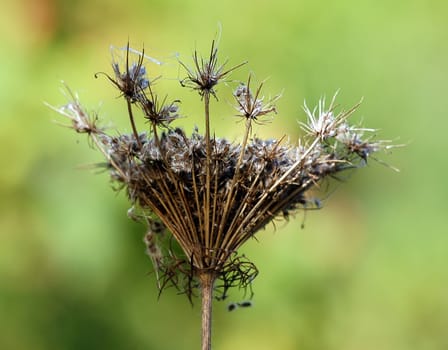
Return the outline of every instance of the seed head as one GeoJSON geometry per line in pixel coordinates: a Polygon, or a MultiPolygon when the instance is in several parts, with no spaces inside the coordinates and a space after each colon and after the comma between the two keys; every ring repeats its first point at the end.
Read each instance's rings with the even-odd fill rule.
{"type": "Polygon", "coordinates": [[[274,102],[279,99],[279,95],[269,101],[265,104],[261,95],[260,97],[261,90],[263,86],[263,83],[260,84],[255,93],[255,96],[252,92],[250,88],[251,77],[250,75],[246,84],[240,84],[234,92],[234,96],[237,102],[236,108],[241,116],[247,119],[251,119],[256,121],[260,118],[272,113],[277,113],[274,102]]]}
{"type": "MultiPolygon", "coordinates": [[[[237,88],[234,94],[239,115],[246,120],[246,130],[241,143],[211,136],[208,130],[204,136],[196,127],[189,136],[181,127],[171,128],[170,123],[179,117],[178,110],[179,99],[167,104],[167,98],[159,100],[147,78],[141,55],[137,63],[130,66],[128,60],[130,48],[127,44],[125,72],[121,71],[117,64],[112,64],[115,78],[106,75],[119,90],[126,101],[133,130],[133,134],[110,135],[96,125],[97,117],[89,115],[82,107],[77,98],[69,91],[72,101],[56,110],[70,119],[74,130],[89,134],[104,156],[112,179],[119,187],[125,189],[133,209],[127,214],[147,225],[144,243],[156,269],[159,289],[174,285],[191,299],[199,283],[198,277],[206,273],[212,275],[221,300],[225,298],[229,289],[238,286],[251,291],[251,284],[258,273],[257,267],[243,255],[238,255],[239,248],[260,230],[277,218],[287,218],[296,211],[320,207],[320,201],[308,193],[327,178],[334,177],[344,170],[364,166],[371,154],[389,148],[383,141],[373,141],[373,136],[364,137],[375,130],[356,127],[349,124],[348,119],[358,105],[345,112],[336,112],[335,95],[327,108],[323,98],[312,111],[305,105],[307,121],[300,124],[307,135],[296,145],[289,144],[284,140],[251,138],[251,123],[276,112],[274,104],[278,96],[265,102],[261,93],[263,83],[253,92],[251,88],[251,77],[237,88]],[[139,109],[150,125],[149,130],[138,133],[134,125],[131,104],[139,109]]],[[[205,98],[207,128],[209,121],[209,94],[216,96],[215,85],[239,65],[228,70],[218,64],[217,49],[213,41],[208,59],[199,59],[196,51],[193,57],[195,69],[191,70],[181,63],[189,75],[180,84],[198,91],[200,96],[205,98]]]]}
{"type": "Polygon", "coordinates": [[[148,87],[149,95],[143,92],[139,95],[138,99],[138,103],[144,115],[144,118],[148,120],[154,127],[162,127],[167,128],[170,123],[180,117],[178,113],[180,100],[175,100],[170,103],[167,103],[167,98],[165,97],[160,104],[157,94],[156,96],[150,87],[148,87]]]}
{"type": "Polygon", "coordinates": [[[204,96],[204,94],[211,94],[216,98],[215,86],[232,71],[247,63],[244,62],[225,71],[225,66],[227,62],[219,65],[218,60],[218,49],[215,45],[215,41],[212,41],[209,57],[207,59],[201,58],[196,50],[193,55],[194,69],[191,69],[183,63],[179,62],[185,69],[187,73],[187,77],[180,81],[181,85],[185,87],[189,87],[199,92],[200,96],[204,96]]]}
{"type": "Polygon", "coordinates": [[[120,63],[115,61],[112,62],[112,66],[114,77],[112,77],[108,74],[103,72],[96,73],[94,77],[98,77],[101,74],[106,76],[119,91],[121,92],[125,99],[133,103],[137,101],[141,92],[150,86],[150,82],[146,75],[147,74],[145,66],[143,65],[144,57],[144,49],[139,53],[137,62],[129,63],[130,52],[129,41],[126,46],[124,67],[120,67],[120,63]]]}

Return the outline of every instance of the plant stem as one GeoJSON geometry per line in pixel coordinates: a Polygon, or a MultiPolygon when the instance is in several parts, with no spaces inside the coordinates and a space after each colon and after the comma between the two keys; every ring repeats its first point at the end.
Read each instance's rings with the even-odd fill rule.
{"type": "Polygon", "coordinates": [[[213,290],[213,286],[215,278],[214,274],[211,272],[204,272],[199,276],[201,285],[202,309],[202,350],[211,350],[211,332],[212,310],[213,290]]]}
{"type": "MultiPolygon", "coordinates": [[[[205,119],[205,128],[206,150],[206,182],[205,191],[206,189],[204,204],[204,215],[205,237],[205,241],[203,245],[206,249],[211,247],[210,243],[211,241],[210,213],[210,202],[211,180],[211,151],[210,128],[210,93],[205,91],[204,97],[205,119]]],[[[210,252],[207,249],[205,252],[205,256],[208,257],[210,252]]],[[[206,261],[207,265],[210,261],[206,261]]]]}
{"type": "Polygon", "coordinates": [[[128,98],[127,101],[126,99],[127,103],[128,112],[133,133],[139,148],[141,148],[142,145],[136,128],[132,111],[131,101],[128,98]]]}

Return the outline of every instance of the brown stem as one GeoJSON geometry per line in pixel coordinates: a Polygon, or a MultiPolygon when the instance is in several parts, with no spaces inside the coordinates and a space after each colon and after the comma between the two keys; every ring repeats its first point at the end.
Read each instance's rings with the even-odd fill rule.
{"type": "Polygon", "coordinates": [[[211,334],[212,326],[211,328],[212,314],[213,286],[215,278],[214,274],[210,272],[205,272],[199,276],[201,285],[202,309],[202,350],[211,350],[211,334]]]}
{"type": "MultiPolygon", "coordinates": [[[[224,209],[222,216],[221,225],[219,228],[215,246],[216,248],[220,247],[224,247],[226,243],[226,238],[223,238],[224,242],[221,241],[221,236],[223,233],[224,225],[227,221],[227,216],[230,210],[230,206],[234,201],[233,194],[236,189],[239,175],[240,167],[243,160],[246,147],[251,129],[251,120],[249,117],[246,121],[246,130],[244,136],[243,143],[242,141],[241,151],[237,162],[234,175],[231,183],[229,193],[228,193],[224,209]]],[[[233,235],[228,235],[229,238],[233,237],[233,235]]]]}
{"type": "Polygon", "coordinates": [[[130,121],[133,132],[135,138],[139,148],[143,147],[142,146],[135,124],[133,115],[132,110],[131,102],[128,98],[127,101],[128,114],[130,119],[130,121]]]}
{"type": "MultiPolygon", "coordinates": [[[[205,241],[203,245],[205,249],[204,253],[207,258],[209,254],[208,248],[210,248],[211,237],[210,216],[210,211],[211,171],[211,151],[210,128],[210,93],[206,92],[204,95],[205,119],[205,127],[206,149],[206,184],[205,188],[206,190],[204,204],[204,215],[205,237],[205,241]]],[[[206,259],[206,264],[208,264],[210,260],[206,259]]]]}

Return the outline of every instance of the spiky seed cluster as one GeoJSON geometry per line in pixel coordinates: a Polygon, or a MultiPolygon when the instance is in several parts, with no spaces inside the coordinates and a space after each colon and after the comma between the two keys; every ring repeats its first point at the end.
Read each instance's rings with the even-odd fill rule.
{"type": "Polygon", "coordinates": [[[250,88],[251,77],[250,75],[246,84],[242,84],[235,90],[234,95],[237,102],[236,108],[239,113],[239,115],[247,119],[258,120],[259,118],[276,112],[275,101],[281,96],[277,96],[266,104],[263,103],[263,97],[260,95],[263,84],[264,83],[260,84],[255,93],[254,96],[250,88]]]}
{"type": "Polygon", "coordinates": [[[130,119],[133,123],[132,106],[137,106],[150,123],[149,132],[138,133],[133,125],[133,134],[116,136],[110,135],[96,125],[96,118],[90,117],[73,94],[69,103],[57,110],[72,121],[71,127],[78,132],[88,134],[106,158],[112,179],[126,189],[132,205],[141,211],[138,217],[149,226],[144,242],[159,274],[159,288],[173,284],[191,296],[198,283],[197,277],[205,273],[212,275],[224,298],[228,289],[235,286],[249,287],[258,272],[255,266],[243,256],[237,256],[238,249],[258,231],[279,216],[286,216],[295,211],[315,206],[317,202],[308,198],[307,192],[326,178],[347,169],[364,165],[371,153],[387,148],[383,142],[366,139],[363,134],[374,130],[352,127],[346,120],[356,107],[346,112],[335,113],[334,98],[327,109],[323,99],[313,111],[304,106],[308,121],[301,124],[307,136],[296,147],[281,140],[250,138],[251,123],[276,111],[274,103],[276,98],[264,104],[261,94],[262,83],[253,93],[250,86],[251,79],[237,87],[234,93],[239,115],[246,120],[246,131],[240,145],[221,138],[211,138],[208,128],[209,122],[208,97],[216,94],[215,87],[230,71],[217,64],[217,49],[213,42],[208,59],[199,59],[197,52],[193,55],[195,70],[186,68],[188,76],[180,84],[195,89],[205,101],[206,132],[204,136],[195,129],[189,137],[181,128],[170,128],[169,124],[178,117],[178,101],[160,104],[147,77],[141,54],[136,63],[129,64],[129,45],[124,74],[117,64],[113,64],[115,79],[108,77],[121,92],[127,102],[130,119]],[[170,232],[181,252],[174,247],[172,238],[162,249],[157,246],[166,237],[155,232],[170,232]],[[163,226],[154,226],[158,219],[163,226]]]}
{"type": "Polygon", "coordinates": [[[215,86],[233,71],[246,63],[246,61],[229,69],[225,70],[226,62],[220,65],[218,62],[218,49],[213,41],[208,59],[200,58],[196,50],[193,55],[194,69],[190,68],[182,62],[179,63],[186,69],[187,77],[180,81],[182,86],[192,88],[193,90],[197,90],[200,95],[211,94],[216,98],[215,86]]]}

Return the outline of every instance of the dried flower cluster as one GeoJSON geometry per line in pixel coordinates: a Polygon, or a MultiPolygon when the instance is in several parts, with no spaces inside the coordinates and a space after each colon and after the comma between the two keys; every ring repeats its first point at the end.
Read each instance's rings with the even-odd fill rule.
{"type": "Polygon", "coordinates": [[[79,133],[86,133],[94,144],[104,155],[112,180],[127,191],[132,206],[128,213],[130,217],[148,225],[144,241],[157,273],[160,291],[167,286],[174,285],[191,299],[197,287],[201,288],[203,303],[203,349],[210,349],[210,325],[211,301],[214,290],[216,298],[225,298],[230,287],[250,288],[258,270],[245,256],[238,255],[238,248],[276,217],[285,217],[298,210],[317,206],[319,202],[306,194],[313,188],[318,187],[325,178],[332,177],[345,170],[365,165],[371,154],[391,147],[385,142],[372,140],[373,130],[354,127],[347,120],[357,107],[337,113],[334,97],[328,107],[322,99],[317,108],[310,110],[305,104],[306,122],[300,123],[306,135],[296,146],[274,139],[263,140],[251,136],[252,123],[262,123],[263,119],[276,113],[275,102],[278,96],[266,102],[261,94],[262,84],[252,90],[250,75],[247,82],[239,84],[234,92],[236,111],[245,124],[245,132],[241,144],[212,136],[210,130],[210,109],[211,97],[216,97],[216,86],[241,64],[229,69],[218,63],[218,50],[213,42],[209,55],[204,59],[195,52],[193,56],[194,69],[181,62],[188,76],[180,81],[181,85],[197,91],[204,104],[204,135],[195,129],[189,137],[180,127],[171,127],[171,123],[179,117],[179,100],[159,99],[154,90],[153,81],[147,75],[144,52],[138,53],[135,61],[130,61],[130,52],[137,53],[126,46],[124,64],[112,61],[113,76],[103,73],[120,92],[125,101],[133,133],[128,135],[112,135],[99,125],[97,116],[86,111],[76,96],[68,89],[70,101],[56,110],[71,121],[70,127],[79,133]],[[149,124],[148,130],[139,133],[134,122],[134,111],[137,107],[149,124]]]}

